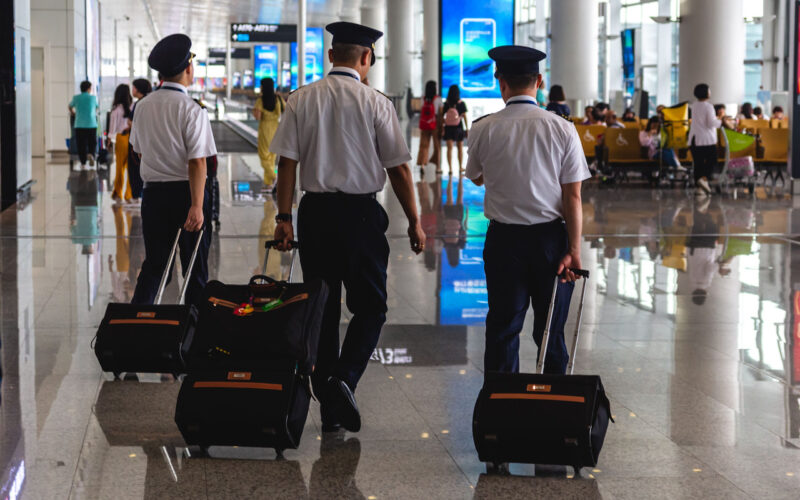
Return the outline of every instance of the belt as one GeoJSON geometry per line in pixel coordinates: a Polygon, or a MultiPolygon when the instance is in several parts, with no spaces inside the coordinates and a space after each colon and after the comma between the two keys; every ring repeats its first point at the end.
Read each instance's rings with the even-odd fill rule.
{"type": "Polygon", "coordinates": [[[170,189],[183,188],[189,185],[189,181],[187,180],[185,181],[176,181],[154,182],[147,182],[143,185],[145,189],[166,190],[170,189]]]}
{"type": "Polygon", "coordinates": [[[345,198],[368,199],[376,199],[376,193],[368,193],[356,194],[340,192],[305,192],[304,196],[308,196],[326,198],[345,198]]]}
{"type": "Polygon", "coordinates": [[[564,225],[565,221],[559,217],[554,220],[542,223],[532,224],[515,224],[505,223],[498,221],[494,219],[490,220],[490,225],[496,225],[504,227],[513,228],[530,228],[534,229],[539,228],[545,228],[551,226],[564,225]]]}

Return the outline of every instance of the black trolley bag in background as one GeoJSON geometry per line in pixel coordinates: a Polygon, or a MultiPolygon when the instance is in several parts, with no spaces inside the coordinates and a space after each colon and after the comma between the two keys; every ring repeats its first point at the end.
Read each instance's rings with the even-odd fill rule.
{"type": "MultiPolygon", "coordinates": [[[[206,290],[208,303],[201,312],[195,347],[200,346],[199,357],[195,357],[179,393],[175,416],[175,420],[187,444],[200,447],[204,453],[213,445],[275,448],[279,454],[285,449],[298,447],[306,421],[311,397],[310,378],[316,353],[322,316],[328,293],[326,285],[320,281],[302,284],[289,283],[257,275],[246,285],[225,285],[219,282],[210,282],[206,290]],[[253,302],[254,312],[243,316],[236,315],[224,301],[237,304],[253,302]],[[279,296],[285,307],[258,311],[279,296]]],[[[267,241],[264,267],[265,273],[270,249],[278,244],[274,241],[267,241]]],[[[293,242],[294,249],[289,274],[290,279],[298,243],[293,242]]]]}
{"type": "Polygon", "coordinates": [[[582,467],[596,465],[611,416],[610,404],[598,375],[572,375],[579,336],[588,271],[571,270],[584,278],[571,354],[566,375],[543,374],[547,343],[549,339],[557,286],[560,278],[556,277],[538,361],[536,374],[488,372],[476,403],[473,418],[473,438],[480,460],[497,469],[499,465],[507,462],[541,464],[568,465],[574,467],[576,476],[582,467]]]}
{"type": "Polygon", "coordinates": [[[155,301],[153,305],[121,303],[110,303],[96,335],[94,349],[103,371],[113,372],[117,379],[120,373],[170,373],[177,376],[185,371],[185,359],[192,341],[197,321],[196,306],[183,304],[188,285],[203,233],[203,229],[199,233],[179,295],[177,304],[163,305],[161,301],[178,247],[178,243],[182,230],[179,229],[166,265],[155,301]]]}
{"type": "MultiPolygon", "coordinates": [[[[291,360],[297,363],[299,373],[310,374],[314,366],[323,312],[328,293],[326,284],[318,279],[304,283],[290,283],[298,246],[294,243],[288,279],[284,281],[273,279],[264,274],[253,276],[246,285],[232,285],[214,281],[208,282],[204,292],[204,299],[199,312],[199,324],[190,353],[190,367],[198,369],[228,366],[228,361],[250,361],[291,360]],[[252,306],[252,312],[244,313],[238,310],[244,305],[252,306]]],[[[266,273],[270,250],[277,245],[277,241],[267,241],[263,272],[266,273]]]]}

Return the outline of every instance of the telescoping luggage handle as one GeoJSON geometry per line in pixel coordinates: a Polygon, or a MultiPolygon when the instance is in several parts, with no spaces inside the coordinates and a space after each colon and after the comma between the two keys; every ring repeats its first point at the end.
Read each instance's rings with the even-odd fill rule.
{"type": "MultiPolygon", "coordinates": [[[[269,283],[275,283],[279,281],[266,275],[270,251],[282,243],[282,240],[269,240],[265,242],[265,254],[263,266],[263,274],[254,276],[250,279],[250,285],[258,281],[265,281],[269,283]]],[[[295,240],[290,240],[289,243],[292,250],[292,255],[288,275],[285,281],[291,283],[296,255],[299,248],[299,242],[295,240]]]]}
{"type": "MultiPolygon", "coordinates": [[[[577,349],[586,289],[586,283],[589,277],[589,271],[585,270],[570,268],[570,271],[583,278],[577,321],[567,368],[567,374],[572,374],[574,369],[574,365],[577,349]]],[[[544,373],[544,366],[548,343],[550,335],[550,331],[559,281],[562,276],[557,274],[554,281],[554,285],[546,321],[546,325],[539,354],[536,371],[540,374],[544,373]]]]}
{"type": "MultiPolygon", "coordinates": [[[[176,236],[169,256],[168,261],[161,280],[154,304],[160,305],[167,282],[169,273],[172,267],[176,253],[178,252],[179,239],[183,229],[179,229],[176,236]]],[[[192,272],[204,231],[202,228],[198,234],[194,249],[189,262],[188,269],[184,274],[184,282],[180,290],[178,300],[178,304],[182,304],[184,300],[192,272]]]]}

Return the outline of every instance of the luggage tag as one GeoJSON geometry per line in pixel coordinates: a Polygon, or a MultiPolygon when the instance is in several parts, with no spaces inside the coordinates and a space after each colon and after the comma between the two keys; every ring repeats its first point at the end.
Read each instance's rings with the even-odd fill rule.
{"type": "Polygon", "coordinates": [[[237,308],[233,312],[234,315],[241,316],[247,316],[253,314],[254,310],[253,303],[253,296],[251,295],[248,303],[243,303],[237,308]]]}
{"type": "Polygon", "coordinates": [[[261,312],[267,312],[274,309],[283,304],[282,298],[286,290],[287,289],[283,289],[280,295],[275,299],[265,304],[261,308],[261,312]]]}

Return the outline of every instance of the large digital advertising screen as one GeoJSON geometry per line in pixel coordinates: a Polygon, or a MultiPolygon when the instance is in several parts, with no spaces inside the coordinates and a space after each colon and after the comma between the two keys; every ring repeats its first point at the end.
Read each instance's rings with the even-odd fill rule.
{"type": "MultiPolygon", "coordinates": [[[[306,28],[305,59],[305,81],[303,86],[323,78],[323,35],[322,28],[316,27],[306,28]]],[[[298,68],[297,43],[291,43],[291,86],[293,89],[298,87],[297,83],[298,79],[298,68]]]]}
{"type": "Polygon", "coordinates": [[[621,40],[623,67],[623,77],[625,88],[627,95],[633,95],[635,78],[635,40],[634,35],[635,31],[632,29],[626,29],[621,32],[621,40]]]}
{"type": "Polygon", "coordinates": [[[254,48],[254,69],[256,84],[257,88],[263,78],[272,78],[274,82],[278,82],[277,78],[278,72],[278,45],[256,45],[254,48]]]}
{"type": "Polygon", "coordinates": [[[497,46],[514,44],[514,0],[441,0],[441,72],[442,92],[445,96],[450,86],[454,84],[459,86],[462,98],[500,98],[499,84],[494,76],[495,70],[494,61],[487,56],[490,49],[497,46]]]}

